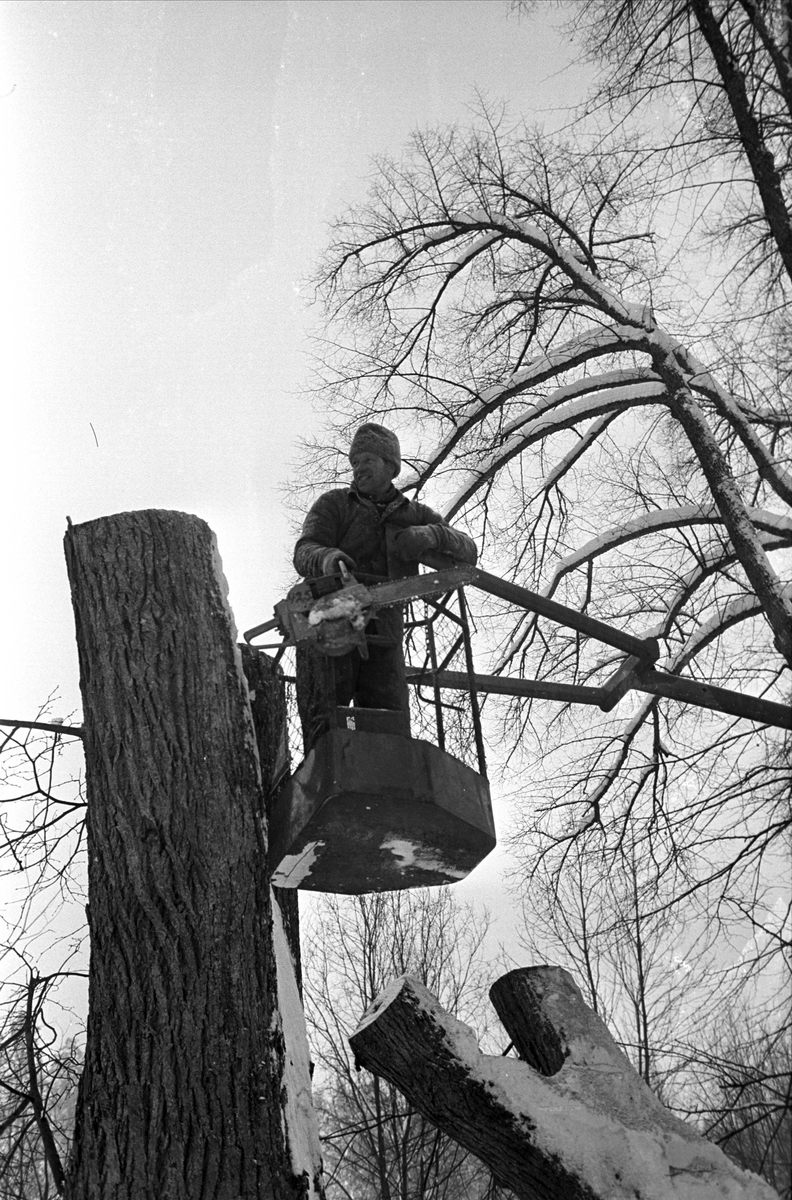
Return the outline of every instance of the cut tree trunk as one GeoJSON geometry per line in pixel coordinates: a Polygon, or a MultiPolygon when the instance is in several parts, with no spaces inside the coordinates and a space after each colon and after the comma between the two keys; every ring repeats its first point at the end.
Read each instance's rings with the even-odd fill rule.
{"type": "Polygon", "coordinates": [[[268,887],[266,813],[248,696],[213,534],[201,520],[180,513],[145,511],[107,517],[68,529],[66,554],[75,612],[84,712],[91,951],[87,1045],[67,1187],[70,1200],[291,1200],[320,1194],[318,1140],[310,1107],[307,1048],[292,967],[268,887]]]}
{"type": "Polygon", "coordinates": [[[756,1175],[738,1168],[723,1152],[667,1111],[633,1069],[599,1018],[586,1006],[572,977],[559,967],[538,967],[511,972],[494,985],[491,995],[513,1041],[526,1061],[481,1054],[473,1031],[445,1012],[422,984],[406,976],[397,980],[372,1004],[350,1041],[358,1063],[396,1086],[416,1109],[489,1166],[497,1181],[524,1200],[723,1200],[779,1200],[775,1192],[756,1175]]]}

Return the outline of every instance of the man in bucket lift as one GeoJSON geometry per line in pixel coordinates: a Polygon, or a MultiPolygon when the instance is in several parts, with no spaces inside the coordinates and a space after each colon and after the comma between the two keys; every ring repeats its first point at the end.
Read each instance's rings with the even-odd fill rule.
{"type": "MultiPolygon", "coordinates": [[[[400,445],[397,436],[382,425],[366,422],[355,433],[349,452],[353,486],[326,492],[312,505],[295,548],[294,567],[305,578],[338,573],[342,562],[362,584],[372,584],[410,572],[409,563],[417,573],[417,560],[428,551],[437,551],[461,562],[476,565],[476,545],[468,535],[450,526],[436,511],[399,493],[392,481],[401,471],[400,445]],[[394,554],[402,563],[393,563],[394,554]]],[[[409,737],[409,704],[403,652],[403,613],[400,605],[382,609],[367,627],[369,659],[364,659],[356,648],[338,657],[326,657],[314,649],[297,648],[297,694],[307,751],[329,726],[329,712],[337,705],[394,710],[402,715],[393,726],[409,737]]]]}

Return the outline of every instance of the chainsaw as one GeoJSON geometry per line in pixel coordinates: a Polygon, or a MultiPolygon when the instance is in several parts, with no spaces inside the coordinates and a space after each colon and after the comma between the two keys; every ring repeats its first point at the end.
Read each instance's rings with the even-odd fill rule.
{"type": "MultiPolygon", "coordinates": [[[[426,555],[431,564],[442,563],[442,569],[429,573],[412,575],[372,585],[361,584],[342,561],[338,573],[304,581],[291,589],[284,600],[275,605],[274,618],[243,633],[245,641],[251,644],[254,638],[275,629],[283,639],[278,648],[293,645],[313,645],[318,652],[331,657],[341,656],[356,648],[363,658],[369,657],[365,629],[379,609],[441,594],[470,583],[477,570],[440,555],[426,555]]],[[[260,645],[260,649],[276,647],[260,645]]]]}

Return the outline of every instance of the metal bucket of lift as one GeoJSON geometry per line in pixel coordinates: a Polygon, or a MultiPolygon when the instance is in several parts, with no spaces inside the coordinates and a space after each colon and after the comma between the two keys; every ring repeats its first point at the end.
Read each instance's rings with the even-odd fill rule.
{"type": "Polygon", "coordinates": [[[496,845],[488,783],[480,774],[430,743],[395,734],[335,728],[322,736],[278,795],[271,818],[273,879],[274,886],[347,894],[357,894],[445,884],[463,879],[496,845]]]}

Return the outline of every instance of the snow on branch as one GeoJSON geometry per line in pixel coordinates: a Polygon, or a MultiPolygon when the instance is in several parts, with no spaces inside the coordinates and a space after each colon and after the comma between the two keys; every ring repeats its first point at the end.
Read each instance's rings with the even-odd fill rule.
{"type": "Polygon", "coordinates": [[[718,1147],[700,1137],[694,1128],[671,1114],[639,1077],[598,1016],[587,1007],[571,975],[560,967],[547,966],[516,970],[499,979],[489,992],[521,1059],[481,1054],[473,1031],[450,1015],[421,983],[407,975],[396,980],[373,1002],[349,1042],[359,1063],[398,1088],[417,1110],[490,1167],[497,1181],[525,1200],[552,1194],[574,1200],[723,1200],[777,1200],[776,1194],[761,1178],[736,1166],[718,1147]]]}
{"type": "MultiPolygon", "coordinates": [[[[598,557],[626,542],[667,528],[673,530],[689,525],[722,523],[717,510],[689,507],[654,511],[612,529],[593,539],[559,562],[550,581],[540,594],[550,599],[564,577],[573,571],[588,566],[598,557]]],[[[643,631],[646,637],[666,638],[680,611],[706,579],[723,571],[729,563],[736,561],[736,555],[719,545],[714,554],[707,554],[688,572],[680,577],[677,589],[666,597],[666,614],[656,627],[643,631]]],[[[792,543],[792,524],[788,518],[754,509],[761,540],[767,551],[782,548],[792,543]]],[[[535,617],[531,615],[520,622],[492,668],[496,674],[502,672],[524,645],[535,622],[535,617]]],[[[666,670],[677,671],[707,643],[712,640],[713,634],[697,631],[690,638],[691,654],[673,660],[666,665],[666,670]]],[[[761,612],[761,606],[755,596],[747,597],[752,612],[761,612]]],[[[708,630],[711,622],[717,623],[718,618],[711,618],[706,625],[708,630]]],[[[553,473],[559,472],[563,463],[553,473]]],[[[747,609],[742,615],[748,617],[747,609]]]]}
{"type": "Polygon", "coordinates": [[[716,381],[706,367],[689,350],[678,343],[662,330],[656,330],[651,337],[654,343],[666,345],[672,343],[677,356],[689,372],[688,383],[691,388],[711,401],[719,415],[729,423],[736,432],[751,455],[762,477],[786,503],[792,504],[792,477],[775,458],[769,449],[759,437],[737,400],[716,381]]]}
{"type": "Polygon", "coordinates": [[[650,306],[628,302],[619,297],[582,263],[579,257],[558,242],[534,223],[523,219],[511,218],[505,214],[477,212],[469,215],[451,216],[451,222],[460,229],[473,228],[489,228],[528,244],[539,251],[560,268],[580,290],[594,301],[597,307],[613,320],[646,333],[651,332],[655,327],[650,306]]]}
{"type": "MultiPolygon", "coordinates": [[[[679,670],[690,661],[708,644],[720,636],[730,627],[745,619],[762,613],[762,607],[755,595],[749,594],[744,596],[734,597],[727,601],[715,615],[694,630],[677,656],[674,663],[674,669],[679,670]]],[[[786,588],[787,593],[792,599],[792,588],[786,588]]]]}
{"type": "MultiPolygon", "coordinates": [[[[723,524],[723,518],[717,508],[694,505],[650,511],[633,520],[607,530],[589,541],[559,563],[548,586],[543,590],[542,595],[552,596],[561,580],[565,575],[622,544],[664,529],[674,529],[692,525],[709,524],[723,524]]],[[[758,530],[782,538],[787,544],[792,544],[792,519],[761,509],[749,509],[748,514],[758,530]]]]}
{"type": "Polygon", "coordinates": [[[614,409],[595,420],[581,436],[573,448],[557,462],[555,466],[545,478],[541,490],[546,493],[552,488],[557,485],[560,480],[591,447],[618,416],[620,410],[614,409]]]}
{"type": "Polygon", "coordinates": [[[501,233],[491,232],[483,235],[472,242],[458,255],[454,261],[454,266],[458,268],[462,267],[484,250],[496,242],[501,241],[501,233]]]}
{"type": "Polygon", "coordinates": [[[404,478],[399,485],[403,490],[420,486],[439,469],[466,435],[491,414],[515,396],[533,386],[539,386],[565,372],[583,365],[590,360],[630,349],[634,332],[617,326],[608,328],[592,326],[582,334],[550,351],[541,353],[504,382],[484,389],[463,409],[454,417],[454,429],[430,454],[422,470],[404,478]]]}
{"type": "Polygon", "coordinates": [[[664,385],[659,382],[645,382],[599,391],[567,404],[549,413],[544,411],[554,403],[553,395],[535,409],[540,415],[527,414],[515,420],[518,430],[503,441],[496,451],[484,458],[476,469],[467,474],[463,483],[447,507],[445,515],[449,519],[467,503],[471,497],[510,461],[536,442],[607,412],[620,411],[637,406],[663,403],[666,394],[664,385]]]}
{"type": "Polygon", "coordinates": [[[636,404],[644,404],[648,397],[662,399],[665,390],[662,381],[649,370],[637,369],[607,372],[594,376],[588,376],[557,388],[540,402],[510,420],[504,427],[503,436],[508,437],[542,414],[560,406],[568,401],[583,397],[595,395],[616,400],[634,398],[636,404]]]}
{"type": "Polygon", "coordinates": [[[423,238],[414,248],[414,252],[420,251],[429,247],[444,243],[456,236],[456,231],[450,224],[442,224],[431,234],[423,238]]]}

